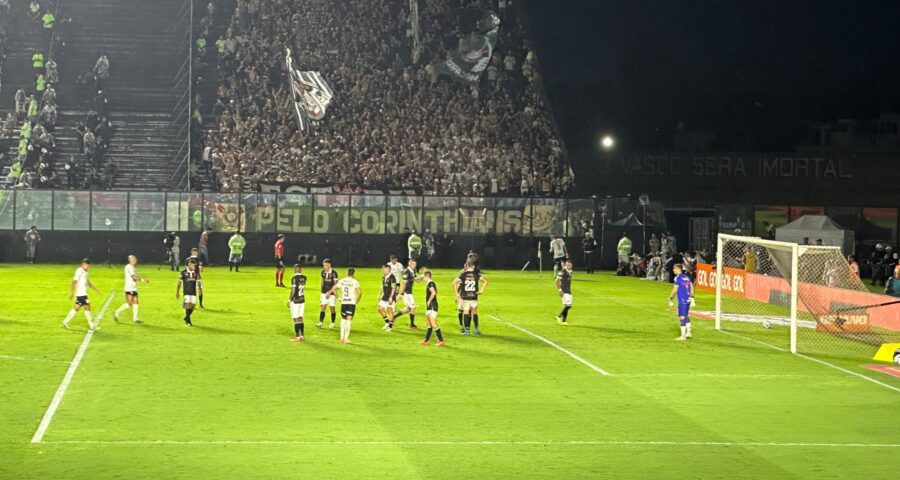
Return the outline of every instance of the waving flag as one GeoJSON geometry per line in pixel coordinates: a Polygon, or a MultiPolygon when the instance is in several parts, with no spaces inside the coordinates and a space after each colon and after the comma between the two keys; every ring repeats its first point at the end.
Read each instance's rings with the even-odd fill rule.
{"type": "Polygon", "coordinates": [[[311,121],[318,121],[324,118],[328,107],[333,97],[333,92],[319,73],[314,71],[301,71],[294,68],[290,49],[287,50],[285,63],[291,77],[290,81],[292,93],[292,98],[297,116],[299,129],[306,130],[309,126],[311,121]]]}
{"type": "Polygon", "coordinates": [[[488,67],[499,35],[500,19],[495,13],[489,11],[479,23],[479,30],[470,34],[462,41],[459,49],[451,54],[449,58],[442,62],[439,66],[439,72],[461,82],[475,84],[480,80],[482,74],[488,67]]]}

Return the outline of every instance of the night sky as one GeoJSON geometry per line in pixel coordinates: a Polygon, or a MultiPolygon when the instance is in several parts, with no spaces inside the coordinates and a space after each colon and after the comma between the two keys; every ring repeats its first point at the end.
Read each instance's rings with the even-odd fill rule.
{"type": "Polygon", "coordinates": [[[880,112],[900,112],[900,1],[853,0],[835,1],[636,0],[528,0],[532,32],[541,61],[548,94],[570,151],[593,150],[600,132],[614,132],[623,150],[664,149],[671,147],[672,134],[679,122],[694,130],[715,130],[714,148],[722,150],[792,150],[800,128],[805,122],[830,121],[839,118],[876,118],[880,112]]]}

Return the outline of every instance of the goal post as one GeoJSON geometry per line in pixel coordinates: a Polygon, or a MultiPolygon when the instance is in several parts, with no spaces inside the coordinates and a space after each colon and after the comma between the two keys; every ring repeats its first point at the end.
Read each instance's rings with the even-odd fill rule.
{"type": "Polygon", "coordinates": [[[697,289],[715,292],[715,311],[711,312],[717,329],[738,333],[795,353],[805,353],[854,358],[871,357],[880,345],[900,338],[900,304],[892,304],[889,297],[870,292],[857,274],[852,271],[840,248],[802,245],[758,238],[719,234],[718,238],[715,265],[698,265],[697,289]]]}

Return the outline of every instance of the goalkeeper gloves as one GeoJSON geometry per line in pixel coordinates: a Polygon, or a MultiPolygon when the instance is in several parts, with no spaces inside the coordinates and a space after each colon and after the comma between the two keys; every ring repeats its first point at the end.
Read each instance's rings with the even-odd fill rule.
{"type": "Polygon", "coordinates": [[[668,305],[669,307],[673,307],[674,305],[674,303],[672,299],[670,297],[668,300],[668,305]]]}
{"type": "Polygon", "coordinates": [[[690,297],[690,305],[692,308],[695,307],[695,301],[694,297],[690,297]]]}

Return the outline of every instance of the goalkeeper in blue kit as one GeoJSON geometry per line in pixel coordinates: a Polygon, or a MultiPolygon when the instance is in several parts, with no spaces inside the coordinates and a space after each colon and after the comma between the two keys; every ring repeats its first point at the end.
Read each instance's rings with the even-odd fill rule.
{"type": "Polygon", "coordinates": [[[675,340],[684,341],[692,338],[691,331],[691,323],[689,315],[690,308],[694,305],[693,286],[690,276],[684,273],[682,264],[674,264],[673,271],[676,276],[673,288],[669,298],[669,306],[673,306],[673,298],[677,298],[678,317],[680,322],[681,335],[675,340]]]}

